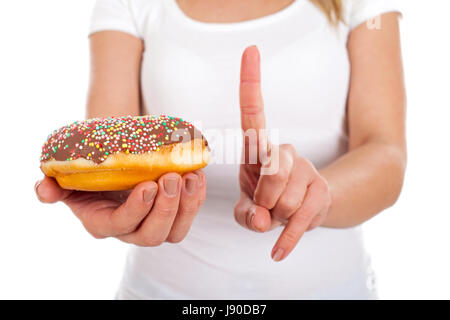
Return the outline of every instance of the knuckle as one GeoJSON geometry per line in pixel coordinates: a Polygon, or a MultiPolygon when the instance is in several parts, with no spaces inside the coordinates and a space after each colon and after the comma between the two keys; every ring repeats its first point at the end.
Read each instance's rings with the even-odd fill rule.
{"type": "Polygon", "coordinates": [[[152,236],[143,236],[140,242],[142,245],[140,246],[147,247],[155,247],[159,246],[164,242],[162,239],[156,238],[152,236]]]}
{"type": "Polygon", "coordinates": [[[170,235],[166,240],[166,242],[175,244],[176,243],[180,243],[184,238],[184,236],[178,235],[170,235]]]}
{"type": "Polygon", "coordinates": [[[301,167],[306,168],[304,167],[311,168],[312,166],[312,165],[308,159],[298,156],[296,160],[297,160],[297,164],[301,167]]]}
{"type": "Polygon", "coordinates": [[[236,216],[240,206],[240,202],[237,202],[234,206],[234,215],[236,216]]]}
{"type": "Polygon", "coordinates": [[[244,203],[240,200],[238,201],[237,201],[234,207],[234,213],[235,217],[237,217],[241,215],[244,211],[244,203]]]}
{"type": "Polygon", "coordinates": [[[323,177],[319,176],[319,178],[317,180],[317,186],[318,190],[322,192],[323,193],[328,193],[329,187],[328,183],[323,177]]]}
{"type": "Polygon", "coordinates": [[[240,220],[240,218],[241,214],[237,207],[237,204],[234,209],[234,218],[236,222],[240,223],[241,218],[240,220]]]}
{"type": "Polygon", "coordinates": [[[198,210],[198,206],[194,204],[190,204],[190,205],[183,206],[181,210],[180,209],[180,214],[184,216],[188,216],[189,217],[194,216],[197,214],[198,210]]]}
{"type": "Polygon", "coordinates": [[[305,226],[309,224],[311,222],[310,221],[314,215],[314,208],[310,205],[304,205],[297,214],[294,215],[295,221],[298,226],[305,226]]]}
{"type": "Polygon", "coordinates": [[[291,144],[284,144],[279,147],[282,149],[282,150],[292,154],[296,152],[295,147],[291,144]]]}
{"type": "Polygon", "coordinates": [[[246,220],[246,214],[241,208],[236,205],[235,207],[234,214],[234,218],[237,223],[241,226],[245,228],[248,228],[246,220]]]}
{"type": "MultiPolygon", "coordinates": [[[[270,210],[274,208],[276,204],[276,199],[271,191],[270,194],[266,188],[262,188],[258,190],[257,190],[254,195],[254,203],[262,207],[264,207],[270,210]]],[[[249,208],[246,207],[245,210],[244,214],[246,215],[248,212],[249,208]]]]}
{"type": "Polygon", "coordinates": [[[297,200],[292,198],[286,197],[282,197],[278,202],[276,208],[277,206],[277,215],[279,215],[283,218],[287,218],[296,210],[299,205],[297,200]]]}
{"type": "Polygon", "coordinates": [[[320,203],[313,203],[315,204],[310,204],[306,206],[305,207],[299,215],[297,220],[300,224],[304,225],[308,225],[315,215],[319,213],[320,207],[320,203]]]}
{"type": "Polygon", "coordinates": [[[298,241],[298,234],[294,231],[290,229],[288,229],[284,232],[283,237],[284,239],[287,243],[294,244],[298,241]]]}
{"type": "Polygon", "coordinates": [[[106,236],[101,234],[97,231],[90,225],[84,221],[82,221],[83,226],[85,229],[93,238],[98,239],[102,239],[106,238],[106,236]]]}
{"type": "Polygon", "coordinates": [[[117,227],[117,232],[121,234],[128,234],[133,232],[134,230],[135,232],[136,225],[133,223],[127,223],[127,224],[117,227]]]}
{"type": "Polygon", "coordinates": [[[278,184],[286,182],[288,180],[290,173],[289,168],[279,167],[278,170],[275,175],[271,175],[267,176],[268,178],[268,182],[270,183],[274,183],[278,184]]]}
{"type": "Polygon", "coordinates": [[[254,97],[254,95],[248,95],[247,98],[253,100],[252,103],[245,104],[241,104],[241,110],[242,114],[247,115],[253,116],[258,115],[262,113],[262,109],[258,103],[257,97],[254,97]]]}
{"type": "Polygon", "coordinates": [[[166,207],[161,207],[156,210],[158,215],[159,216],[163,218],[172,218],[177,212],[178,208],[174,206],[164,206],[166,207]]]}
{"type": "Polygon", "coordinates": [[[285,181],[288,180],[288,179],[290,175],[290,170],[288,168],[282,167],[281,169],[280,167],[278,174],[279,178],[281,181],[285,181]]]}
{"type": "Polygon", "coordinates": [[[236,217],[238,214],[240,206],[240,202],[237,202],[234,206],[234,216],[236,217]]]}
{"type": "Polygon", "coordinates": [[[115,215],[110,218],[110,222],[114,231],[113,232],[113,233],[120,234],[128,234],[132,232],[136,229],[138,223],[130,219],[126,219],[123,215],[115,215]]]}
{"type": "Polygon", "coordinates": [[[107,237],[97,233],[90,231],[87,232],[95,239],[100,240],[107,238],[107,237]]]}

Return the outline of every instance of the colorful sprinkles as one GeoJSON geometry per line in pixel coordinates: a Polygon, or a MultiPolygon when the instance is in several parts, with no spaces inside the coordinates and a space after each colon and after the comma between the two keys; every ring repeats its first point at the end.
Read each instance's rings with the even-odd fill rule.
{"type": "Polygon", "coordinates": [[[83,121],[78,121],[54,131],[49,137],[42,148],[41,162],[53,159],[61,161],[69,161],[83,158],[99,163],[104,162],[109,155],[122,152],[128,154],[141,154],[160,150],[162,146],[183,141],[188,137],[202,137],[200,133],[188,122],[176,117],[162,115],[160,116],[149,116],[135,117],[129,116],[121,117],[96,118],[83,121]]]}

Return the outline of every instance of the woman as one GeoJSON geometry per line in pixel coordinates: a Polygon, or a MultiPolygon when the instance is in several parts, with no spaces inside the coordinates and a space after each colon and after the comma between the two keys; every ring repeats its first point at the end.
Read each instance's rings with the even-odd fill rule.
{"type": "Polygon", "coordinates": [[[213,152],[223,149],[224,142],[218,136],[231,128],[278,130],[278,141],[272,141],[272,151],[276,151],[278,171],[268,175],[259,174],[276,159],[271,156],[255,165],[211,163],[205,170],[180,176],[174,173],[165,174],[158,182],[141,183],[130,194],[73,192],[59,188],[53,179],[45,178],[37,184],[36,191],[40,200],[49,203],[63,201],[70,207],[91,234],[98,238],[115,237],[132,245],[118,299],[233,299],[371,299],[377,296],[368,256],[364,249],[360,225],[395,202],[401,192],[406,162],[405,121],[405,102],[398,25],[398,12],[390,0],[226,0],[97,0],[91,27],[92,74],[87,111],[88,117],[148,114],[169,114],[201,122],[203,132],[210,133],[213,152]]]}

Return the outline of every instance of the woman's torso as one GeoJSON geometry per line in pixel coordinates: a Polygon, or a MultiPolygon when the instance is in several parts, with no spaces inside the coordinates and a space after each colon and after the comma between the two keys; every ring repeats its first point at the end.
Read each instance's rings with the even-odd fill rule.
{"type": "Polygon", "coordinates": [[[272,15],[246,22],[218,24],[195,21],[184,14],[174,0],[155,0],[151,1],[134,1],[130,10],[137,10],[137,28],[145,43],[141,75],[144,112],[154,114],[167,114],[185,118],[199,126],[209,141],[214,162],[205,169],[208,180],[208,193],[206,203],[199,213],[187,238],[179,244],[165,244],[156,248],[132,247],[118,298],[209,298],[213,299],[234,298],[238,299],[281,298],[374,298],[369,259],[365,252],[360,227],[337,230],[321,228],[306,233],[287,260],[276,264],[270,258],[270,251],[282,229],[263,234],[253,233],[238,226],[233,217],[233,207],[239,193],[238,184],[239,137],[240,121],[238,91],[241,54],[248,45],[258,45],[262,59],[262,87],[268,129],[274,133],[273,139],[279,143],[292,143],[300,155],[308,159],[319,168],[327,165],[347,151],[346,108],[350,71],[346,45],[349,27],[343,24],[333,28],[322,13],[307,0],[296,1],[284,9],[272,15]],[[230,132],[234,133],[235,138],[230,138],[230,132]]]}

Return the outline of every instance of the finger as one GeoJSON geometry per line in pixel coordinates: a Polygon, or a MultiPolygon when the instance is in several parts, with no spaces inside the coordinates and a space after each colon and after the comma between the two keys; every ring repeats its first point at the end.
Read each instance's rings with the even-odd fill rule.
{"type": "Polygon", "coordinates": [[[251,128],[259,131],[259,129],[265,129],[265,119],[263,107],[263,102],[261,90],[260,54],[258,48],[255,46],[251,46],[245,50],[242,56],[241,67],[240,90],[240,99],[241,121],[242,128],[244,132],[251,128]]]}
{"type": "Polygon", "coordinates": [[[251,198],[249,198],[247,194],[241,192],[241,196],[240,199],[236,205],[234,211],[235,220],[242,226],[250,230],[260,232],[264,232],[268,231],[271,227],[271,219],[270,212],[265,208],[259,206],[254,203],[251,198]]]}
{"type": "Polygon", "coordinates": [[[206,199],[207,183],[206,174],[202,171],[204,170],[198,170],[194,172],[198,177],[198,184],[201,191],[200,193],[199,202],[199,207],[201,207],[206,199]]]}
{"type": "Polygon", "coordinates": [[[41,202],[46,203],[53,203],[64,200],[66,198],[73,192],[70,190],[62,189],[57,183],[55,179],[46,176],[41,180],[36,182],[35,187],[35,191],[38,198],[41,202]]]}
{"type": "Polygon", "coordinates": [[[181,193],[180,202],[177,214],[169,234],[166,241],[173,243],[177,243],[184,239],[187,234],[194,219],[198,211],[203,190],[199,187],[199,181],[200,177],[193,173],[188,173],[183,177],[181,193]]]}
{"type": "Polygon", "coordinates": [[[139,228],[133,233],[121,237],[118,239],[136,244],[140,246],[152,247],[161,245],[166,240],[168,236],[176,216],[179,206],[181,186],[182,179],[177,173],[170,173],[162,176],[158,181],[159,189],[152,209],[149,214],[144,220],[139,228]]]}
{"type": "Polygon", "coordinates": [[[294,165],[288,182],[271,213],[273,218],[286,223],[289,218],[299,209],[304,199],[307,190],[307,186],[311,183],[312,176],[308,172],[307,166],[303,163],[303,159],[297,157],[294,161],[294,165]]]}
{"type": "Polygon", "coordinates": [[[282,232],[273,249],[271,254],[274,261],[282,261],[292,251],[311,223],[314,217],[322,210],[325,199],[324,194],[327,187],[321,180],[315,179],[313,183],[309,187],[307,191],[306,196],[302,205],[289,220],[285,228],[282,232]]]}
{"type": "Polygon", "coordinates": [[[274,169],[275,174],[267,175],[260,175],[254,194],[254,203],[269,210],[274,208],[277,202],[284,190],[289,180],[294,164],[294,155],[289,148],[273,148],[272,155],[269,160],[261,169],[269,168],[274,169]],[[274,156],[274,152],[278,152],[278,156],[274,156]]]}
{"type": "Polygon", "coordinates": [[[157,183],[150,181],[137,185],[127,198],[126,202],[113,211],[111,211],[111,201],[106,201],[104,206],[97,204],[99,207],[93,212],[83,212],[77,215],[80,219],[87,230],[93,235],[105,237],[117,236],[130,233],[134,231],[148,214],[152,207],[158,188],[157,183]]]}

